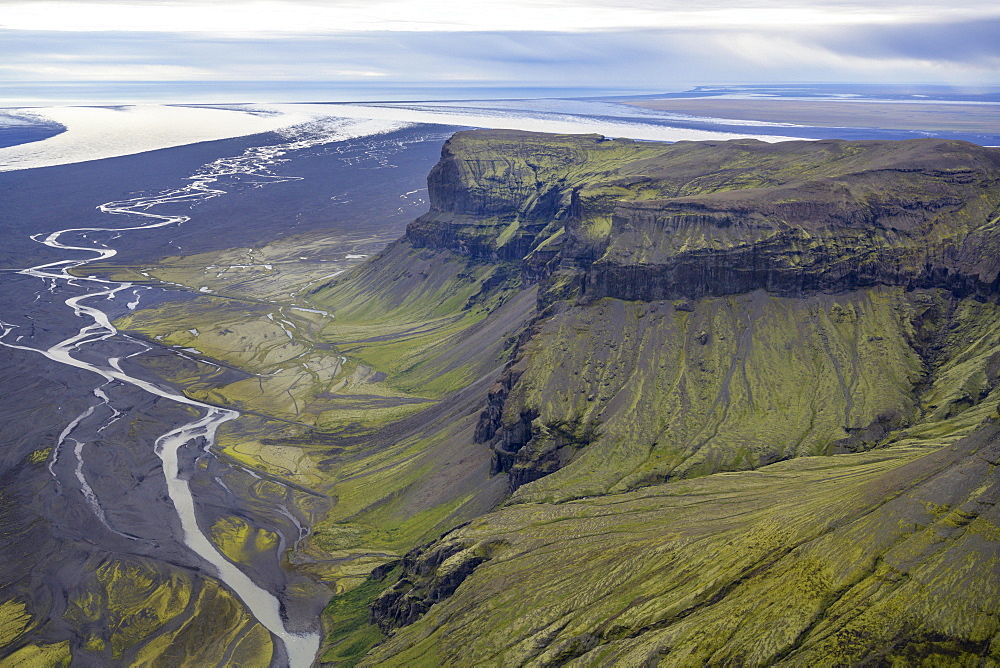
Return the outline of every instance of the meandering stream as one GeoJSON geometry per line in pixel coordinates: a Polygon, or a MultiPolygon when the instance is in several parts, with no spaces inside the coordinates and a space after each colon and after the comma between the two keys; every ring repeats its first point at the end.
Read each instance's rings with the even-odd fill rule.
{"type": "Polygon", "coordinates": [[[94,401],[63,428],[49,458],[48,469],[59,489],[77,489],[98,521],[115,534],[131,541],[144,540],[113,520],[88,480],[84,464],[88,453],[88,436],[102,431],[126,414],[115,405],[110,388],[121,385],[187,407],[194,417],[155,439],[155,452],[161,461],[167,491],[183,532],[180,538],[186,546],[215,568],[216,574],[244,603],[256,619],[283,643],[290,666],[310,666],[317,652],[320,638],[317,633],[295,634],[286,630],[277,597],[259,586],[223,556],[199,527],[195,511],[195,501],[179,460],[179,453],[195,445],[208,455],[218,426],[239,416],[237,412],[191,399],[176,389],[127,373],[122,360],[150,352],[150,345],[120,334],[113,324],[108,303],[124,299],[127,311],[137,308],[143,287],[127,282],[76,276],[70,272],[90,263],[112,259],[118,252],[107,244],[131,232],[184,224],[190,216],[154,214],[151,209],[168,204],[190,204],[226,194],[219,186],[220,179],[234,179],[257,186],[298,178],[272,174],[271,169],[284,153],[339,139],[337,122],[307,126],[286,143],[249,148],[240,156],[219,159],[203,167],[180,189],[100,205],[100,211],[129,220],[125,226],[70,227],[31,238],[64,254],[66,258],[22,269],[17,273],[43,281],[44,286],[38,293],[73,293],[62,301],[82,323],[77,332],[50,345],[34,347],[21,342],[26,337],[19,332],[24,325],[5,321],[0,314],[0,345],[41,355],[53,362],[97,375],[101,381],[92,391],[94,401]]]}

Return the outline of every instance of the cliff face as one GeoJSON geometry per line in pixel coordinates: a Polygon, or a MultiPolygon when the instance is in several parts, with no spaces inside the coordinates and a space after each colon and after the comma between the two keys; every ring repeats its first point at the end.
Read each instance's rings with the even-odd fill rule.
{"type": "MultiPolygon", "coordinates": [[[[800,295],[818,291],[842,291],[876,285],[900,285],[910,287],[941,287],[963,294],[992,292],[996,289],[1000,240],[995,224],[998,168],[974,150],[965,152],[966,163],[949,167],[902,169],[910,153],[892,156],[898,165],[768,188],[721,192],[651,202],[623,203],[615,209],[609,243],[604,254],[588,272],[587,292],[593,299],[605,296],[646,300],[729,294],[764,289],[775,294],[800,295]]],[[[924,150],[944,152],[954,147],[930,144],[924,150]]]]}
{"type": "MultiPolygon", "coordinates": [[[[536,309],[505,329],[503,370],[477,384],[475,426],[465,422],[463,435],[492,454],[491,481],[503,481],[510,493],[505,506],[407,554],[395,582],[372,602],[371,623],[392,637],[368,657],[371,664],[603,664],[791,664],[1000,659],[1000,627],[985,601],[1000,597],[996,559],[1000,531],[993,515],[1000,378],[1000,231],[1000,151],[957,142],[682,142],[672,145],[503,131],[474,131],[452,137],[429,180],[432,207],[365,276],[397,275],[405,253],[437,253],[478,278],[463,306],[533,297],[536,309]]],[[[464,333],[447,344],[473,360],[474,340],[464,333]]],[[[425,283],[446,269],[428,265],[425,283]]]]}
{"type": "Polygon", "coordinates": [[[759,288],[781,295],[801,295],[817,291],[843,291],[874,285],[945,288],[962,293],[993,292],[1000,269],[997,217],[1000,153],[970,144],[937,140],[847,142],[841,141],[766,143],[749,140],[662,145],[588,136],[542,136],[510,131],[458,133],[445,147],[441,161],[428,178],[432,211],[408,227],[407,238],[416,245],[446,248],[478,257],[530,262],[533,255],[546,250],[587,270],[582,292],[590,299],[654,300],[745,293],[759,288]]]}
{"type": "Polygon", "coordinates": [[[922,410],[918,391],[933,363],[927,341],[954,324],[945,317],[962,298],[994,295],[1000,269],[1000,152],[968,144],[935,140],[899,142],[732,142],[659,144],[503,131],[458,133],[448,144],[429,179],[432,211],[409,226],[407,240],[502,265],[526,284],[539,282],[539,309],[548,309],[520,344],[515,358],[490,393],[475,435],[494,449],[494,472],[509,472],[512,490],[559,471],[560,476],[517,493],[523,499],[569,498],[714,471],[752,468],[788,457],[856,448],[912,421],[922,410]]]}

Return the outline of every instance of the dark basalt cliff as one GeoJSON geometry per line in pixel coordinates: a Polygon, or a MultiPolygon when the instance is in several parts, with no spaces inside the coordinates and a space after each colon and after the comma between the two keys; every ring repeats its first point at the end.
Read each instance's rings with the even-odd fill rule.
{"type": "MultiPolygon", "coordinates": [[[[373,600],[369,621],[389,637],[364,660],[370,665],[658,665],[849,665],[857,663],[991,665],[1000,661],[997,489],[998,405],[1000,401],[1000,150],[951,141],[685,142],[665,144],[509,131],[474,131],[455,134],[429,178],[431,211],[410,225],[405,237],[351,280],[354,300],[379,276],[400,276],[422,291],[446,271],[477,277],[459,312],[490,302],[484,328],[529,294],[536,308],[505,320],[505,340],[491,348],[499,372],[477,376],[475,396],[461,389],[467,418],[451,447],[491,453],[490,480],[506,482],[504,505],[407,554],[373,600]],[[432,255],[441,266],[423,264],[418,282],[404,265],[432,255]]],[[[473,360],[475,332],[446,341],[473,360]]]]}
{"type": "MultiPolygon", "coordinates": [[[[803,299],[830,301],[829,294],[871,298],[858,290],[878,288],[880,297],[897,288],[895,309],[908,308],[914,289],[943,290],[952,298],[994,295],[1000,269],[1000,152],[966,143],[936,140],[847,142],[839,141],[767,143],[751,140],[664,145],[590,136],[549,136],[510,131],[458,133],[444,148],[442,158],[429,177],[431,212],[409,225],[406,239],[415,246],[446,250],[501,265],[528,285],[539,281],[539,308],[555,308],[520,348],[519,355],[491,391],[475,435],[494,449],[494,472],[509,472],[513,489],[560,469],[601,434],[601,425],[624,413],[607,401],[627,390],[623,380],[601,379],[613,392],[595,392],[592,383],[564,377],[546,364],[597,363],[636,378],[633,341],[651,336],[649,325],[630,327],[622,306],[604,305],[595,308],[623,311],[613,325],[593,320],[594,310],[566,307],[600,303],[603,298],[647,304],[645,312],[665,311],[671,332],[698,317],[684,317],[662,302],[749,294],[761,290],[769,297],[796,298],[787,308],[803,308],[803,299]],[[574,327],[600,327],[609,344],[581,357],[577,348],[557,362],[536,347],[570,344],[552,331],[570,321],[574,327]],[[583,395],[600,410],[570,400],[546,411],[540,385],[548,391],[583,395]],[[530,379],[516,386],[526,370],[530,379]]],[[[835,450],[878,424],[902,425],[919,409],[914,401],[898,401],[894,391],[883,405],[855,415],[848,413],[792,450],[750,439],[748,456],[737,459],[731,446],[698,463],[697,472],[755,466],[796,454],[835,450]]],[[[720,357],[743,358],[741,374],[746,379],[746,356],[714,337],[707,321],[688,336],[702,346],[721,348],[720,357]]],[[[775,333],[788,345],[829,347],[829,331],[775,333]]],[[[883,323],[867,323],[860,305],[850,305],[851,319],[873,340],[884,340],[883,323]]],[[[675,462],[643,473],[649,482],[685,474],[690,462],[675,462]]],[[[657,446],[659,433],[638,436],[633,428],[620,436],[657,446]]],[[[701,414],[710,409],[688,399],[686,411],[701,414]]],[[[740,308],[713,302],[738,320],[740,308]]],[[[647,345],[646,353],[660,357],[666,352],[647,345]]],[[[861,403],[847,395],[849,408],[861,403]]],[[[900,335],[911,325],[897,323],[900,335]]],[[[691,459],[683,451],[670,458],[691,459]]]]}
{"type": "Polygon", "coordinates": [[[816,291],[844,291],[869,286],[944,287],[962,294],[994,292],[1000,267],[1000,227],[996,224],[1000,152],[961,142],[934,140],[845,142],[837,140],[772,144],[751,140],[661,145],[589,136],[540,137],[527,132],[487,132],[458,133],[444,148],[442,159],[428,178],[432,211],[408,227],[407,238],[415,245],[448,249],[478,257],[519,263],[530,278],[536,278],[539,258],[551,269],[557,261],[586,271],[581,292],[588,298],[657,300],[742,293],[761,288],[781,295],[800,295],[816,291]]]}

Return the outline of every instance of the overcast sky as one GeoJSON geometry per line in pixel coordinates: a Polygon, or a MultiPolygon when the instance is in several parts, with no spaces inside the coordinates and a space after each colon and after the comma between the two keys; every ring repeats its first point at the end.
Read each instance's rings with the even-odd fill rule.
{"type": "Polygon", "coordinates": [[[1000,4],[994,0],[832,1],[801,0],[779,4],[766,1],[704,0],[696,4],[677,0],[621,0],[617,2],[566,0],[457,1],[451,0],[262,0],[257,2],[174,0],[155,2],[0,0],[0,83],[38,83],[62,81],[270,81],[473,83],[481,85],[614,86],[670,90],[708,83],[840,82],[1000,84],[1000,4]]]}

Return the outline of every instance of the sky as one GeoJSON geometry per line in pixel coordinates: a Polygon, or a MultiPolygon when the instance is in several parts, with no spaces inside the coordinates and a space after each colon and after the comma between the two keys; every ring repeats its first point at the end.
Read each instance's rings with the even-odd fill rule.
{"type": "Polygon", "coordinates": [[[162,0],[142,3],[111,0],[0,0],[0,88],[44,95],[88,85],[126,91],[128,81],[164,86],[191,99],[252,89],[271,90],[275,100],[319,81],[315,94],[321,96],[332,86],[382,88],[404,85],[526,87],[588,87],[649,92],[686,89],[692,85],[797,82],[940,83],[964,86],[1000,84],[1000,4],[993,0],[833,1],[705,0],[695,3],[672,0],[507,0],[503,1],[415,0],[162,0]]]}

